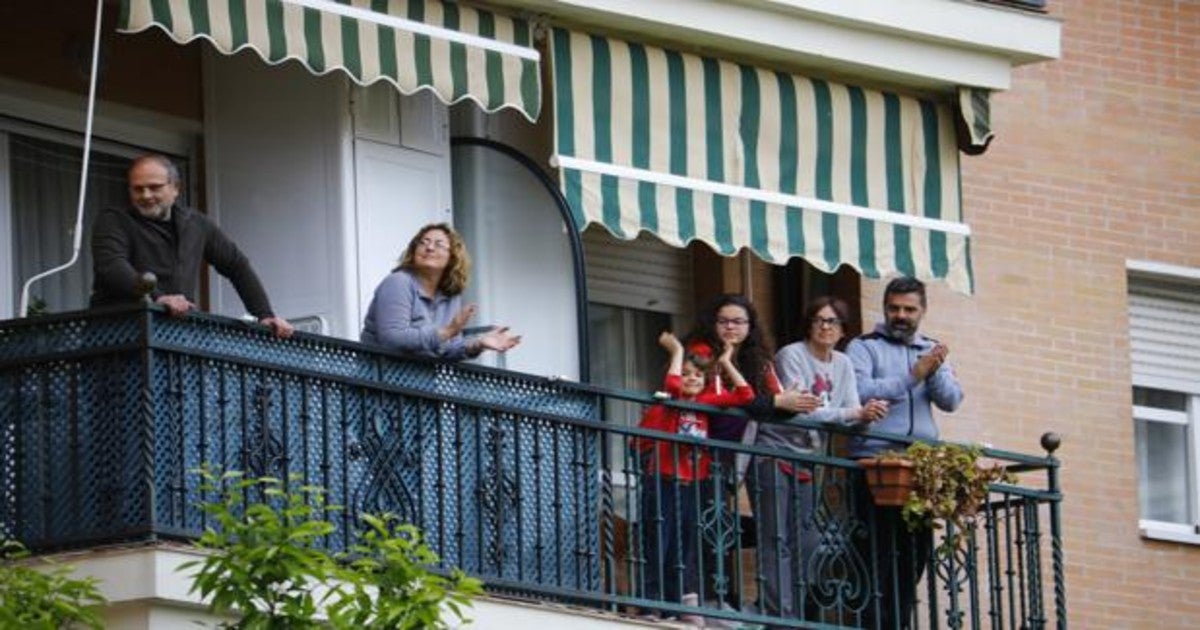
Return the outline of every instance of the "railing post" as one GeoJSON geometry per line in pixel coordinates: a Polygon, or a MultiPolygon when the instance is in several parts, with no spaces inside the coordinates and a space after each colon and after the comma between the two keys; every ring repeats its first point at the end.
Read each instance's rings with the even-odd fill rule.
{"type": "Polygon", "coordinates": [[[1048,490],[1057,496],[1050,503],[1050,514],[1052,566],[1054,586],[1056,627],[1060,630],[1067,630],[1067,620],[1063,549],[1061,523],[1061,502],[1058,472],[1060,462],[1053,454],[1061,446],[1061,438],[1057,433],[1047,432],[1041,436],[1040,444],[1047,452],[1049,462],[1047,470],[1048,490]]]}
{"type": "MultiPolygon", "coordinates": [[[[140,353],[142,374],[141,375],[140,407],[138,416],[143,424],[141,428],[142,435],[141,460],[143,478],[141,484],[146,493],[146,504],[145,525],[151,537],[156,533],[155,518],[157,511],[155,489],[155,425],[155,414],[153,390],[153,354],[151,348],[153,337],[153,323],[155,311],[145,307],[141,312],[143,323],[140,353]]],[[[153,278],[153,274],[144,274],[143,279],[147,276],[153,278]]]]}
{"type": "MultiPolygon", "coordinates": [[[[615,463],[607,434],[601,432],[598,437],[600,442],[600,453],[601,463],[599,467],[601,476],[600,501],[600,564],[604,582],[602,586],[603,593],[616,596],[618,593],[616,572],[620,570],[615,561],[615,504],[612,487],[612,473],[611,466],[615,463]]],[[[607,422],[603,396],[596,395],[595,408],[600,422],[607,422]]],[[[609,610],[616,611],[620,606],[614,602],[608,605],[609,610]]],[[[628,519],[626,524],[627,540],[631,529],[628,519]]]]}

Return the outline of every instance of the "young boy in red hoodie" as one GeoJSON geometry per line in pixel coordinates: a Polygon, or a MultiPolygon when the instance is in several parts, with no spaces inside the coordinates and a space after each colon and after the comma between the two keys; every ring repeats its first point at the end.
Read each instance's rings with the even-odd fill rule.
{"type": "MultiPolygon", "coordinates": [[[[641,534],[644,560],[644,598],[698,605],[700,541],[697,529],[700,504],[713,490],[707,486],[712,458],[708,449],[675,441],[641,438],[635,441],[643,466],[641,501],[641,534]]],[[[685,350],[678,338],[669,331],[659,336],[659,344],[671,354],[663,388],[672,399],[716,406],[737,406],[749,403],[755,396],[754,391],[732,362],[733,346],[726,346],[713,367],[712,350],[705,343],[693,344],[685,350]],[[723,373],[734,389],[723,391],[706,387],[711,379],[720,379],[723,373]]],[[[708,437],[709,419],[705,413],[657,405],[646,410],[638,427],[702,439],[708,437]]]]}

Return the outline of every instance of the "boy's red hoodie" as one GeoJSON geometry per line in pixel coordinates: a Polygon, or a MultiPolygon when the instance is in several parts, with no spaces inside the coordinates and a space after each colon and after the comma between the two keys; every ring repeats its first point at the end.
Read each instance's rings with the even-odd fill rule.
{"type": "MultiPolygon", "coordinates": [[[[712,457],[707,450],[701,449],[699,455],[694,458],[692,454],[693,447],[675,442],[642,438],[636,441],[638,451],[642,453],[654,451],[647,466],[647,473],[676,477],[681,481],[689,482],[708,479],[712,457]]],[[[683,434],[706,438],[708,434],[709,421],[706,413],[672,408],[656,404],[645,411],[639,423],[639,427],[674,434],[683,434]]],[[[753,388],[746,384],[732,390],[718,391],[707,388],[689,402],[725,407],[740,406],[751,402],[755,396],[753,388]]],[[[682,376],[668,373],[663,384],[670,397],[679,401],[682,392],[682,376]]]]}

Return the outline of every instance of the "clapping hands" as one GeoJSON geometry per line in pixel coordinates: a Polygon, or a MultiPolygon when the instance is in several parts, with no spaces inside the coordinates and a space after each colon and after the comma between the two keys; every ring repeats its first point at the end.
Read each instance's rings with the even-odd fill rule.
{"type": "Polygon", "coordinates": [[[510,327],[504,326],[494,328],[478,338],[477,342],[482,349],[492,350],[498,352],[504,352],[518,345],[523,337],[510,331],[510,327]]]}
{"type": "Polygon", "coordinates": [[[929,352],[919,358],[912,368],[911,373],[914,378],[919,381],[926,379],[927,377],[937,371],[947,358],[949,352],[948,347],[944,344],[939,343],[932,348],[929,352]]]}
{"type": "Polygon", "coordinates": [[[872,423],[882,419],[886,416],[889,410],[889,403],[885,400],[871,399],[859,408],[859,413],[858,418],[861,423],[872,423]]]}
{"type": "Polygon", "coordinates": [[[821,404],[821,398],[806,389],[791,388],[781,392],[775,396],[775,407],[793,414],[807,414],[812,412],[819,408],[821,404]]]}
{"type": "Polygon", "coordinates": [[[465,306],[451,318],[450,322],[439,330],[439,335],[443,341],[449,340],[463,331],[470,319],[477,313],[477,305],[470,304],[465,306]]]}

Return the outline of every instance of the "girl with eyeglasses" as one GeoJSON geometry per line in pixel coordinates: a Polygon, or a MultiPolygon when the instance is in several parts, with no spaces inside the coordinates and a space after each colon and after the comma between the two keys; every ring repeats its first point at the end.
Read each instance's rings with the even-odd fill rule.
{"type": "MultiPolygon", "coordinates": [[[[709,438],[753,444],[759,420],[780,420],[797,413],[812,411],[818,407],[819,399],[810,392],[781,387],[773,366],[771,345],[763,333],[756,309],[744,295],[726,294],[717,297],[698,313],[695,328],[687,338],[688,345],[699,342],[714,347],[732,346],[733,350],[733,363],[755,391],[754,399],[740,407],[746,416],[711,415],[709,425],[709,438]]],[[[705,597],[742,607],[738,580],[742,577],[733,568],[741,565],[734,561],[735,550],[740,550],[736,527],[716,527],[717,518],[730,525],[739,516],[736,509],[739,485],[751,458],[744,455],[733,456],[730,451],[720,451],[717,456],[721,459],[722,476],[714,479],[715,490],[709,504],[720,498],[721,510],[705,508],[708,530],[726,532],[722,539],[706,543],[704,567],[717,567],[715,560],[718,556],[724,558],[722,575],[710,576],[711,586],[705,589],[705,597]]],[[[730,384],[714,378],[712,388],[727,388],[730,384]]]]}

